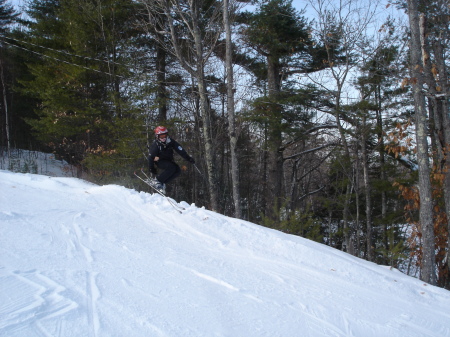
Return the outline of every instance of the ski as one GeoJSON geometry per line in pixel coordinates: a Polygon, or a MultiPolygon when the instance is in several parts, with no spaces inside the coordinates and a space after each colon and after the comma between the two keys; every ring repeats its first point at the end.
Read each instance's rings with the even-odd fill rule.
{"type": "Polygon", "coordinates": [[[145,177],[145,179],[135,172],[134,173],[135,176],[137,177],[149,186],[155,191],[166,199],[173,208],[181,214],[184,209],[185,211],[185,208],[181,206],[180,206],[171,200],[167,195],[150,184],[150,178],[141,168],[141,172],[145,177]]]}

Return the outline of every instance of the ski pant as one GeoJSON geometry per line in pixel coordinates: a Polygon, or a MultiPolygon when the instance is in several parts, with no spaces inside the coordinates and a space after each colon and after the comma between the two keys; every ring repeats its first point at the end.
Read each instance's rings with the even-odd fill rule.
{"type": "Polygon", "coordinates": [[[161,159],[156,162],[155,162],[158,168],[164,170],[160,174],[156,176],[156,179],[160,182],[164,184],[168,183],[179,176],[181,172],[179,165],[172,161],[166,160],[161,160],[161,159]]]}

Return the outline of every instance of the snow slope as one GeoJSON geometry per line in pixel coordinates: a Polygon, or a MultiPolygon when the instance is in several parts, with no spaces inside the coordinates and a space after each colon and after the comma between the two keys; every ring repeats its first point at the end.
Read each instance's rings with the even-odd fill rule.
{"type": "Polygon", "coordinates": [[[394,270],[365,261],[320,244],[243,221],[226,217],[181,201],[186,210],[179,215],[161,195],[141,192],[114,185],[98,186],[73,178],[56,177],[0,171],[0,336],[11,337],[58,336],[126,337],[165,336],[181,337],[318,336],[408,336],[450,336],[450,292],[424,283],[394,270]]]}

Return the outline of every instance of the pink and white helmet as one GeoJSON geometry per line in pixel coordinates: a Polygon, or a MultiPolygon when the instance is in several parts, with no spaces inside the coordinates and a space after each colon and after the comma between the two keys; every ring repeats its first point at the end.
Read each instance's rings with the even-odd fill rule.
{"type": "Polygon", "coordinates": [[[167,134],[168,132],[167,128],[163,126],[158,126],[154,131],[156,136],[163,134],[167,134]]]}

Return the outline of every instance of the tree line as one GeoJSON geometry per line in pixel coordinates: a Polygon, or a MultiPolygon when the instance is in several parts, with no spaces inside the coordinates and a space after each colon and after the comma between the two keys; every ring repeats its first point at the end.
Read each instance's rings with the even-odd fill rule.
{"type": "Polygon", "coordinates": [[[373,262],[392,266],[432,284],[450,289],[449,257],[450,172],[447,157],[450,142],[448,57],[450,8],[444,0],[392,0],[385,9],[363,0],[351,0],[344,3],[327,0],[308,0],[304,10],[296,10],[290,0],[225,1],[205,0],[30,0],[24,8],[16,9],[5,0],[0,0],[0,84],[3,98],[0,102],[2,154],[8,155],[13,147],[51,152],[77,168],[79,176],[100,184],[115,183],[138,189],[146,189],[132,174],[146,165],[147,148],[154,138],[153,128],[163,124],[196,160],[196,166],[186,164],[182,175],[168,190],[174,198],[210,208],[215,211],[314,240],[373,262]],[[383,15],[389,10],[397,15],[383,15]]]}

